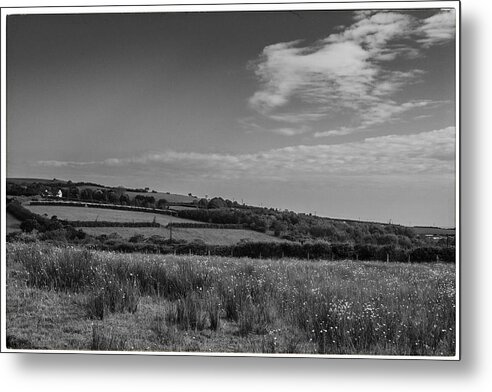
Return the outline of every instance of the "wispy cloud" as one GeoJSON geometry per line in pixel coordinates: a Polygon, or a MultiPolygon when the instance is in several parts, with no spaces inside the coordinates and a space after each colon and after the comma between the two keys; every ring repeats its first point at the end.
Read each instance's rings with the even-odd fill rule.
{"type": "Polygon", "coordinates": [[[333,176],[344,176],[348,175],[365,176],[397,175],[401,176],[424,175],[454,175],[455,127],[444,129],[408,135],[393,135],[381,137],[368,138],[363,141],[334,145],[299,145],[248,154],[207,154],[203,153],[167,151],[120,159],[109,159],[97,162],[39,161],[34,164],[47,167],[56,168],[62,167],[86,172],[92,170],[117,175],[122,173],[133,174],[137,172],[153,173],[190,178],[275,180],[284,181],[299,179],[323,180],[333,176]]]}
{"type": "Polygon", "coordinates": [[[292,136],[304,134],[310,130],[311,129],[305,126],[303,126],[298,128],[292,127],[287,127],[270,129],[267,131],[277,134],[287,136],[292,136]]]}
{"type": "Polygon", "coordinates": [[[277,43],[267,46],[252,67],[261,87],[250,97],[249,102],[252,108],[270,120],[299,124],[316,121],[328,115],[350,113],[352,121],[341,129],[325,131],[326,135],[352,132],[365,129],[373,125],[385,123],[401,113],[426,107],[432,103],[424,99],[405,102],[395,102],[395,94],[409,84],[418,82],[425,73],[421,70],[403,71],[391,66],[392,61],[398,58],[411,58],[421,55],[426,48],[447,42],[454,37],[455,12],[443,11],[421,21],[409,14],[394,12],[362,12],[354,13],[354,23],[308,46],[301,40],[277,43]]]}
{"type": "Polygon", "coordinates": [[[420,29],[424,36],[418,41],[426,47],[442,44],[447,42],[455,36],[455,16],[453,11],[449,10],[450,11],[444,11],[434,15],[424,20],[424,22],[420,29]]]}

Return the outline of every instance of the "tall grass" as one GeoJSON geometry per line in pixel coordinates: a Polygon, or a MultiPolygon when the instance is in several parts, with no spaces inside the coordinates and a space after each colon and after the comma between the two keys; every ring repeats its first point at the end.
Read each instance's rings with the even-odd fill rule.
{"type": "Polygon", "coordinates": [[[107,328],[97,325],[93,325],[92,332],[91,350],[110,351],[124,351],[128,349],[127,345],[126,340],[122,338],[111,329],[107,328]]]}
{"type": "MultiPolygon", "coordinates": [[[[8,244],[8,260],[23,265],[26,271],[26,283],[30,286],[57,291],[85,293],[87,300],[88,317],[103,319],[112,313],[137,313],[142,295],[171,304],[150,322],[146,329],[154,331],[159,341],[179,348],[180,334],[207,330],[218,336],[230,332],[239,339],[259,338],[247,350],[266,352],[304,352],[324,354],[365,354],[451,356],[455,354],[456,334],[454,264],[423,264],[338,261],[258,260],[206,257],[147,255],[137,254],[127,255],[70,248],[59,248],[36,244],[8,244]]],[[[101,331],[95,331],[94,347],[118,347],[119,343],[109,338],[109,344],[101,339],[101,331]]],[[[194,341],[193,350],[201,347],[194,341]]]]}

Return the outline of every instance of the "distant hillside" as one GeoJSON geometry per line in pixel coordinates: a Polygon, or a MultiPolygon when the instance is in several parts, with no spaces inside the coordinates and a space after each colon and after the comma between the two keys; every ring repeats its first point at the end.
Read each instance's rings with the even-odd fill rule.
{"type": "Polygon", "coordinates": [[[454,228],[445,228],[426,226],[414,226],[413,228],[416,234],[421,235],[455,235],[456,229],[454,228]]]}
{"type": "Polygon", "coordinates": [[[45,194],[47,192],[54,196],[60,188],[63,193],[63,198],[90,200],[107,201],[119,203],[122,200],[109,200],[111,197],[111,193],[117,194],[118,199],[123,193],[129,198],[124,201],[128,204],[136,198],[134,197],[154,198],[154,202],[141,199],[141,203],[146,204],[156,203],[163,198],[167,204],[176,204],[191,205],[197,202],[198,198],[188,195],[176,194],[168,192],[160,192],[152,191],[148,188],[130,188],[122,186],[114,187],[104,185],[90,182],[75,182],[57,179],[29,178],[7,178],[7,194],[14,196],[33,196],[45,194]],[[95,191],[103,191],[98,196],[92,196],[95,191]]]}
{"type": "MultiPolygon", "coordinates": [[[[311,241],[327,241],[331,243],[346,243],[394,247],[406,249],[427,244],[440,245],[443,236],[453,236],[456,229],[417,226],[411,227],[388,223],[360,221],[356,220],[324,217],[273,208],[249,206],[218,197],[199,199],[191,194],[185,195],[153,191],[148,188],[109,187],[88,182],[71,182],[57,183],[58,180],[15,178],[7,181],[7,195],[20,197],[29,196],[51,200],[67,200],[85,203],[110,205],[143,208],[153,211],[165,211],[170,213],[174,209],[174,214],[183,219],[194,221],[223,225],[237,225],[285,240],[304,243],[311,241]],[[62,197],[56,197],[61,188],[62,197]],[[52,184],[63,184],[58,187],[52,184]]],[[[78,220],[85,220],[83,216],[89,214],[89,209],[76,210],[81,216],[78,220]]],[[[124,220],[129,219],[131,213],[119,212],[124,220]]],[[[452,245],[453,241],[445,237],[445,246],[452,245]]]]}
{"type": "Polygon", "coordinates": [[[34,183],[48,184],[57,183],[62,183],[66,184],[67,182],[66,180],[56,179],[51,179],[31,178],[8,178],[6,179],[7,183],[12,183],[20,185],[26,185],[34,183]]]}

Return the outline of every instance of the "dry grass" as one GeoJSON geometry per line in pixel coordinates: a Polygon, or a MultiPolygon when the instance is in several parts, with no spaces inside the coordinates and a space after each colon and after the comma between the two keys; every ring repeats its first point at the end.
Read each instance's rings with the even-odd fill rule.
{"type": "Polygon", "coordinates": [[[11,347],[123,350],[343,354],[453,356],[455,352],[455,264],[407,264],[368,262],[312,262],[296,260],[264,260],[106,253],[85,251],[73,248],[52,248],[37,244],[8,244],[7,334],[11,347]],[[110,310],[102,313],[102,320],[90,319],[91,296],[103,289],[109,295],[99,300],[110,310]]]}

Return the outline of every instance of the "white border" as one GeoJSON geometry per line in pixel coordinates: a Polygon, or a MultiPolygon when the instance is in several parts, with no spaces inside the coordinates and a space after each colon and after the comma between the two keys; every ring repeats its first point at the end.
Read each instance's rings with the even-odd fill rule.
{"type": "Polygon", "coordinates": [[[447,361],[455,361],[460,360],[460,350],[461,346],[460,335],[460,272],[461,268],[460,229],[460,80],[460,26],[461,18],[459,1],[406,2],[310,3],[266,3],[242,4],[158,5],[136,6],[112,6],[28,7],[19,7],[1,8],[1,87],[1,201],[6,200],[6,42],[6,19],[8,15],[19,14],[71,14],[84,13],[88,14],[105,13],[137,13],[211,11],[219,12],[238,11],[328,10],[377,9],[414,9],[445,8],[454,9],[456,13],[456,80],[455,98],[456,104],[455,110],[456,120],[456,174],[455,178],[456,212],[455,218],[456,232],[456,355],[451,357],[421,356],[354,355],[290,354],[223,353],[183,352],[124,352],[114,351],[100,352],[77,350],[15,350],[6,348],[6,208],[3,202],[1,209],[1,308],[1,352],[37,353],[90,354],[106,355],[113,354],[123,355],[172,356],[237,357],[299,358],[365,359],[392,359],[447,361]]]}

